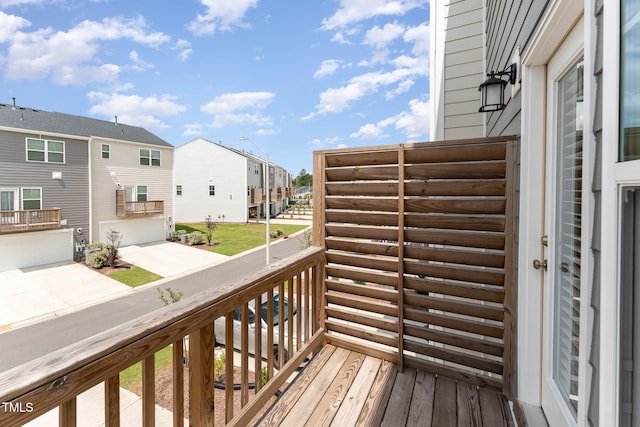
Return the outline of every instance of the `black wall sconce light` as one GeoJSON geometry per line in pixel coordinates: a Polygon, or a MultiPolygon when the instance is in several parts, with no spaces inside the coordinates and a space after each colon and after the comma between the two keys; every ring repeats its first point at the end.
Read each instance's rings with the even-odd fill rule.
{"type": "Polygon", "coordinates": [[[504,109],[506,105],[504,101],[504,94],[507,83],[514,84],[516,83],[517,71],[517,66],[514,62],[506,69],[502,71],[488,73],[487,76],[490,77],[479,86],[479,91],[481,91],[481,106],[478,112],[483,112],[496,111],[504,109]],[[508,80],[503,80],[504,75],[508,77],[508,80]]]}

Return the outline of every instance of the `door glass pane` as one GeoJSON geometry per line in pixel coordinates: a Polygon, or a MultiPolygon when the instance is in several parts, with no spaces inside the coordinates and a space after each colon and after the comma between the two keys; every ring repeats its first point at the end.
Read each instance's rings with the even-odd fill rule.
{"type": "Polygon", "coordinates": [[[640,159],[640,104],[637,99],[640,94],[640,79],[638,79],[638,67],[640,67],[640,28],[640,3],[636,0],[622,0],[621,5],[622,13],[621,20],[622,24],[621,29],[621,92],[620,96],[621,104],[621,138],[620,161],[640,159]]]}
{"type": "Polygon", "coordinates": [[[129,202],[135,201],[134,196],[134,187],[132,186],[125,186],[126,201],[129,202]]]}
{"type": "Polygon", "coordinates": [[[640,301],[640,187],[633,187],[622,190],[621,246],[620,281],[620,344],[619,352],[620,356],[619,365],[620,404],[619,409],[620,418],[619,425],[623,427],[629,427],[638,425],[640,420],[640,370],[636,366],[640,356],[640,301]]]}
{"type": "Polygon", "coordinates": [[[579,347],[581,238],[582,150],[583,63],[581,59],[558,83],[556,182],[555,251],[550,268],[553,269],[554,314],[553,361],[553,378],[564,401],[575,416],[577,412],[579,347]]]}
{"type": "Polygon", "coordinates": [[[15,207],[15,191],[0,191],[0,211],[11,211],[15,210],[14,205],[15,207]]]}

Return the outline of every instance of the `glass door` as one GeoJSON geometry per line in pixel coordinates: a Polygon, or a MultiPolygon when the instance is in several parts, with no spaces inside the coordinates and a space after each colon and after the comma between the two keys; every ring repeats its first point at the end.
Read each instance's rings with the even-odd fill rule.
{"type": "Polygon", "coordinates": [[[582,338],[580,327],[582,219],[583,79],[583,60],[578,48],[563,45],[548,65],[547,100],[547,116],[545,214],[545,256],[547,260],[544,266],[547,270],[544,275],[543,340],[543,367],[542,406],[551,426],[575,425],[579,403],[580,342],[582,338]],[[567,55],[567,50],[579,55],[567,55]]]}

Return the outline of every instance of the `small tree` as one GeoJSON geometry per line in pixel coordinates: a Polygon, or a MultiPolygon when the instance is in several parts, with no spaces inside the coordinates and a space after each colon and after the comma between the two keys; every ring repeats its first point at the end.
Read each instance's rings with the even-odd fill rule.
{"type": "Polygon", "coordinates": [[[212,219],[211,215],[208,215],[205,219],[206,230],[205,234],[208,245],[212,245],[212,241],[213,233],[217,226],[217,222],[213,220],[212,219]]]}
{"type": "Polygon", "coordinates": [[[106,236],[108,244],[107,249],[108,249],[107,258],[107,266],[114,266],[115,262],[118,257],[118,249],[120,245],[122,237],[120,232],[110,229],[106,236]]]}

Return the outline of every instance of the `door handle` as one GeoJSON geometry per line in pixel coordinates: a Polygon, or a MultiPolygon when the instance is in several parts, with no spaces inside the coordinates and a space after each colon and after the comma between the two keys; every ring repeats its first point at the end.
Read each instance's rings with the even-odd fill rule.
{"type": "Polygon", "coordinates": [[[565,262],[562,262],[560,265],[560,270],[563,272],[569,272],[569,264],[565,262]]]}
{"type": "Polygon", "coordinates": [[[547,270],[548,266],[547,260],[545,259],[541,261],[537,259],[536,258],[533,262],[533,265],[534,269],[538,270],[539,269],[542,267],[545,271],[547,270]]]}

